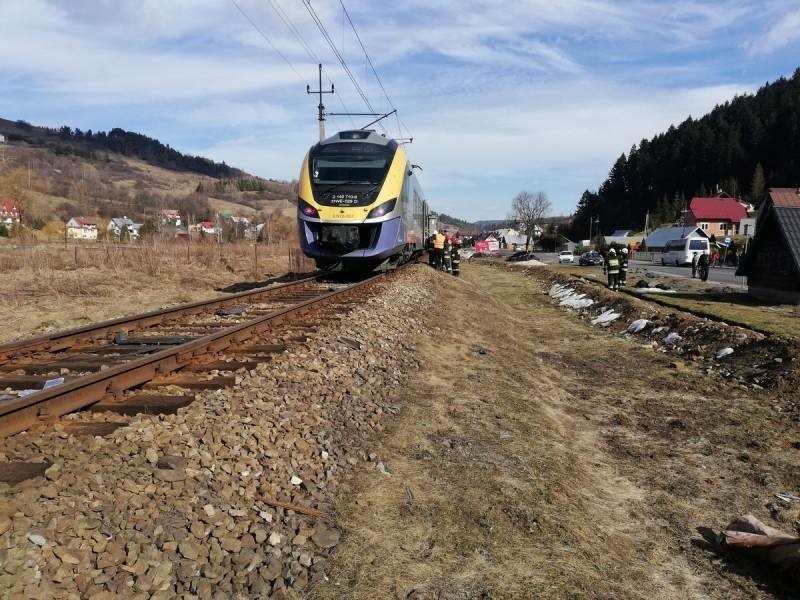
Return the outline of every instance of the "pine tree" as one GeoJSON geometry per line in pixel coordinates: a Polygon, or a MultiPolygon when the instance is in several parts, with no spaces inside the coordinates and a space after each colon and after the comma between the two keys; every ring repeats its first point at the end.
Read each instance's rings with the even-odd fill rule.
{"type": "Polygon", "coordinates": [[[763,199],[766,189],[766,185],[763,168],[760,162],[756,165],[751,184],[750,197],[753,204],[757,206],[760,204],[763,199]]]}

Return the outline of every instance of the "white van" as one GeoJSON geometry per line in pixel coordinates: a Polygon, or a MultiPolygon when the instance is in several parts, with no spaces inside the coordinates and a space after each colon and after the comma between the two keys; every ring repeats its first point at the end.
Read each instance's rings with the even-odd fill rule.
{"type": "Polygon", "coordinates": [[[703,253],[710,253],[710,249],[709,240],[704,238],[683,238],[676,240],[672,240],[667,243],[662,254],[661,261],[661,265],[673,265],[677,266],[691,264],[693,255],[696,251],[699,255],[703,253]]]}

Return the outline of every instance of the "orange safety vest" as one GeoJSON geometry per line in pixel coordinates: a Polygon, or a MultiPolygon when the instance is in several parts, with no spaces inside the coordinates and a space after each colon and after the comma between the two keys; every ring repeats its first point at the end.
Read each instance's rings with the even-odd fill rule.
{"type": "Polygon", "coordinates": [[[434,249],[441,250],[444,248],[445,238],[446,237],[442,234],[438,234],[435,236],[434,243],[434,249]]]}

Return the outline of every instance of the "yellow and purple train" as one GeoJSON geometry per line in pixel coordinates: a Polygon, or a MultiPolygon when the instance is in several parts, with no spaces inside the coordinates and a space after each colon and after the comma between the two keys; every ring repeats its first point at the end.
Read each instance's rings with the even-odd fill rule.
{"type": "Polygon", "coordinates": [[[300,243],[305,254],[315,260],[318,267],[324,269],[367,270],[399,264],[422,252],[425,239],[429,234],[429,208],[413,170],[417,166],[410,163],[402,145],[371,130],[341,131],[314,145],[305,156],[299,179],[298,220],[300,243]]]}

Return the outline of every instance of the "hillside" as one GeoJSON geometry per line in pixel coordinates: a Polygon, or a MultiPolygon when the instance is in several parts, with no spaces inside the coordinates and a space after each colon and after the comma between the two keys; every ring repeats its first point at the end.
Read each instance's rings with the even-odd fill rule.
{"type": "Polygon", "coordinates": [[[643,140],[617,159],[608,176],[596,192],[586,191],[579,202],[574,223],[574,232],[588,232],[590,218],[599,217],[602,231],[606,233],[619,228],[641,229],[646,213],[650,212],[651,224],[672,222],[692,196],[712,194],[717,188],[758,205],[768,187],[797,187],[800,183],[800,68],[790,78],[782,78],[761,88],[753,95],[738,96],[699,119],[687,118],[684,122],[649,140],[643,140]]]}
{"type": "Polygon", "coordinates": [[[97,217],[101,220],[123,215],[142,221],[164,208],[175,208],[194,220],[211,219],[221,210],[252,217],[263,212],[285,212],[294,198],[294,183],[259,178],[232,167],[203,158],[184,155],[154,139],[115,128],[109,134],[84,132],[66,127],[56,130],[0,119],[0,132],[7,140],[0,157],[0,196],[13,198],[24,207],[26,224],[38,228],[48,221],[63,221],[77,215],[97,217]]]}

